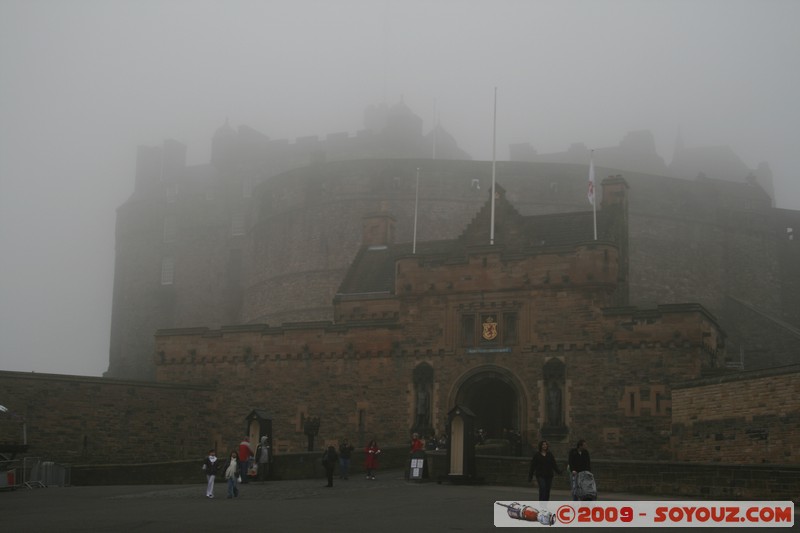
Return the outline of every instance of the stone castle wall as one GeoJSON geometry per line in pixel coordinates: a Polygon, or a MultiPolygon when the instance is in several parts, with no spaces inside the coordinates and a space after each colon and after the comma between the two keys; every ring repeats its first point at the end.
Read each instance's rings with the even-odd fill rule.
{"type": "MultiPolygon", "coordinates": [[[[0,383],[9,412],[0,417],[0,443],[20,443],[22,438],[21,417],[25,417],[29,449],[26,455],[73,466],[73,484],[136,483],[171,483],[191,481],[207,448],[232,449],[239,441],[249,403],[243,401],[227,414],[227,420],[209,412],[209,406],[225,404],[234,396],[210,386],[160,385],[95,378],[0,371],[0,383]]],[[[651,455],[641,462],[611,458],[608,454],[625,447],[617,441],[591,441],[592,458],[607,490],[697,498],[791,499],[797,497],[797,418],[797,368],[767,375],[763,370],[743,380],[718,380],[714,383],[677,386],[672,390],[673,423],[671,444],[680,456],[673,462],[655,462],[651,455]],[[757,409],[749,414],[755,397],[757,409]]],[[[524,486],[528,459],[478,455],[478,473],[488,482],[524,486]]],[[[289,426],[290,436],[281,435],[282,449],[276,449],[276,462],[295,459],[286,446],[288,440],[299,446],[304,442],[301,427],[289,426]]],[[[339,436],[340,431],[328,431],[329,423],[323,421],[319,445],[339,436]]],[[[557,458],[563,459],[572,442],[554,443],[557,458]]],[[[650,425],[652,416],[631,418],[631,424],[650,425]]],[[[428,456],[434,463],[446,469],[436,457],[428,456]]],[[[290,467],[279,467],[281,473],[286,476],[290,467]]],[[[358,421],[349,421],[349,427],[356,427],[358,421]]],[[[587,355],[576,351],[570,357],[587,355]]],[[[661,423],[651,429],[661,431],[661,423]]]]}
{"type": "Polygon", "coordinates": [[[523,317],[519,345],[510,350],[472,352],[456,346],[446,308],[432,313],[436,306],[419,306],[429,311],[408,324],[434,324],[434,330],[410,330],[396,321],[365,320],[359,325],[308,324],[279,328],[253,325],[235,328],[162,331],[157,338],[157,379],[162,382],[215,384],[219,397],[212,401],[224,420],[255,407],[271,413],[276,446],[293,452],[303,447],[302,420],[306,417],[321,417],[320,440],[331,441],[346,437],[357,442],[374,435],[383,445],[403,445],[415,420],[414,371],[422,363],[433,370],[432,425],[439,433],[445,429],[447,414],[473,375],[503,376],[521,412],[510,419],[529,443],[538,440],[545,422],[545,364],[556,360],[565,366],[564,396],[565,432],[550,439],[562,446],[582,436],[592,439],[609,456],[624,458],[669,457],[670,383],[696,378],[713,366],[716,348],[715,327],[699,308],[661,309],[638,313],[625,309],[590,319],[592,331],[586,331],[587,310],[573,313],[575,320],[541,322],[547,316],[560,315],[556,307],[575,309],[575,300],[555,297],[549,306],[529,314],[527,319],[538,324],[531,329],[523,317]],[[584,339],[582,343],[566,344],[560,339],[584,339]],[[244,394],[230,395],[229,391],[238,386],[244,394]],[[544,334],[531,335],[533,329],[544,334]]]}
{"type": "Polygon", "coordinates": [[[800,396],[800,365],[742,373],[712,380],[704,380],[679,386],[673,390],[672,413],[673,454],[676,460],[687,461],[758,464],[763,463],[792,464],[800,463],[800,449],[796,444],[800,436],[800,412],[797,407],[800,396]]]}
{"type": "MultiPolygon", "coordinates": [[[[29,446],[26,455],[69,464],[124,464],[153,461],[167,461],[198,457],[199,449],[213,447],[214,437],[208,430],[208,412],[211,388],[197,385],[170,385],[72,376],[11,372],[0,372],[0,388],[4,395],[3,401],[14,414],[0,416],[0,441],[22,444],[25,438],[29,446]]],[[[224,436],[235,443],[244,425],[243,421],[238,427],[232,424],[224,436]]]]}
{"type": "MultiPolygon", "coordinates": [[[[251,197],[234,199],[234,194],[207,197],[199,192],[177,198],[178,233],[174,245],[164,245],[161,228],[168,209],[164,200],[154,198],[120,208],[117,247],[117,276],[115,296],[109,376],[152,377],[153,331],[160,327],[215,327],[239,323],[270,323],[332,319],[332,299],[361,242],[361,218],[384,207],[396,220],[396,243],[413,240],[416,170],[420,168],[420,199],[417,222],[417,241],[453,238],[460,234],[479,210],[492,183],[490,162],[397,159],[349,161],[316,164],[273,177],[255,188],[251,197]],[[166,289],[157,284],[162,255],[170,252],[176,255],[175,283],[166,289]],[[246,235],[229,235],[233,205],[247,214],[246,235]]],[[[756,186],[707,180],[692,181],[630,173],[624,176],[630,187],[630,302],[642,306],[691,301],[701,303],[718,316],[724,328],[736,322],[736,311],[724,303],[728,294],[754,304],[767,316],[796,320],[800,315],[800,284],[792,273],[800,270],[800,240],[788,240],[786,227],[800,228],[800,212],[772,209],[769,197],[756,186]]],[[[585,167],[580,165],[500,162],[496,179],[506,190],[508,199],[522,215],[587,210],[585,167]]],[[[800,338],[772,321],[769,336],[778,346],[766,357],[750,343],[751,333],[739,330],[731,337],[731,355],[737,358],[744,352],[747,367],[790,363],[792,356],[783,346],[800,344],[800,338]]],[[[218,188],[238,174],[218,174],[218,188]]],[[[599,176],[609,170],[597,168],[599,176]]]]}

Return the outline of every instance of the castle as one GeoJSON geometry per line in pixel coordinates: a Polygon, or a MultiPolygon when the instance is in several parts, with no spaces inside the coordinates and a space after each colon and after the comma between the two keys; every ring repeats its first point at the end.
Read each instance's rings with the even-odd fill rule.
{"type": "MultiPolygon", "coordinates": [[[[611,455],[622,458],[670,458],[670,385],[701,377],[720,369],[724,339],[713,317],[698,304],[668,305],[638,310],[627,305],[627,184],[620,177],[603,181],[602,209],[597,215],[598,238],[594,241],[592,211],[523,217],[507,199],[505,190],[497,184],[495,202],[484,193],[485,204],[457,238],[415,243],[395,243],[394,217],[387,211],[373,213],[364,220],[360,247],[333,298],[334,320],[326,321],[158,330],[156,337],[156,382],[212,385],[225,396],[233,389],[242,392],[215,403],[224,420],[254,404],[269,410],[277,450],[297,451],[296,437],[310,417],[324,421],[322,433],[329,442],[339,431],[363,441],[376,434],[382,442],[404,442],[412,431],[428,435],[445,431],[447,413],[455,404],[468,408],[487,435],[496,439],[517,431],[526,445],[541,436],[563,444],[585,434],[609,444],[626,442],[611,455]],[[497,232],[491,234],[493,216],[497,232]]],[[[212,419],[206,428],[221,439],[225,428],[212,419]]]]}
{"type": "MultiPolygon", "coordinates": [[[[421,241],[449,239],[459,234],[483,204],[491,175],[490,162],[471,161],[442,127],[423,135],[422,122],[404,104],[369,108],[364,122],[370,128],[353,136],[342,134],[300,139],[293,143],[272,140],[246,126],[235,130],[226,123],[214,134],[210,164],[186,166],[186,147],[175,141],[139,150],[134,194],[117,211],[116,264],[108,377],[153,379],[154,330],[167,328],[327,320],[333,319],[333,299],[358,249],[362,218],[385,207],[396,219],[397,242],[411,242],[413,227],[421,241]]],[[[800,340],[800,252],[793,233],[800,225],[800,212],[773,208],[770,176],[739,176],[733,181],[712,178],[714,169],[698,166],[701,157],[682,156],[672,163],[691,160],[704,176],[677,178],[657,174],[668,169],[655,153],[651,137],[640,132],[629,136],[615,149],[603,149],[597,161],[617,166],[598,166],[598,176],[623,172],[630,187],[629,250],[631,303],[646,306],[668,303],[698,302],[715,315],[727,336],[727,364],[750,370],[795,362],[800,340]]],[[[497,164],[497,178],[520,213],[528,215],[584,210],[588,152],[574,148],[566,153],[539,157],[538,162],[502,161],[497,164]]],[[[523,158],[519,148],[512,147],[512,156],[523,158]]],[[[726,166],[738,169],[736,158],[726,166]]]]}
{"type": "Polygon", "coordinates": [[[326,443],[378,435],[383,445],[404,446],[410,431],[441,432],[454,405],[468,408],[491,437],[513,429],[528,444],[547,437],[562,457],[576,437],[586,437],[603,458],[796,464],[800,417],[797,405],[800,341],[800,250],[793,234],[800,225],[800,212],[776,208],[758,179],[679,178],[599,165],[596,223],[586,196],[586,163],[499,161],[492,195],[491,162],[470,161],[444,129],[424,136],[420,120],[403,105],[370,109],[366,120],[374,131],[287,143],[271,140],[249,128],[222,126],[214,136],[210,164],[186,166],[186,147],[175,141],[139,150],[134,194],[118,209],[115,278],[109,370],[104,378],[0,372],[0,380],[21,418],[0,417],[0,434],[23,417],[41,455],[74,464],[129,463],[194,459],[210,444],[236,444],[244,415],[255,412],[271,416],[275,453],[303,451],[309,420],[326,443]]]}

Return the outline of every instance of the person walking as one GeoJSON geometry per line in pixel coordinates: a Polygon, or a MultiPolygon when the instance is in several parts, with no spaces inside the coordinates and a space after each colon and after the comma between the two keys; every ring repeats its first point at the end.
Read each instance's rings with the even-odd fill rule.
{"type": "Polygon", "coordinates": [[[530,483],[535,475],[539,489],[539,501],[549,501],[554,472],[560,474],[562,473],[558,466],[554,456],[549,449],[549,443],[545,440],[539,441],[538,451],[534,453],[530,463],[528,478],[530,483]]]}
{"type": "Polygon", "coordinates": [[[333,487],[333,474],[334,468],[339,458],[335,448],[330,444],[323,454],[322,460],[322,464],[325,469],[327,478],[327,483],[326,487],[333,487]]]}
{"type": "Polygon", "coordinates": [[[216,458],[215,450],[211,449],[209,452],[203,463],[202,468],[205,472],[207,477],[207,482],[206,497],[210,498],[214,498],[214,492],[215,478],[217,474],[219,463],[217,456],[216,458]]]}
{"type": "Polygon", "coordinates": [[[377,457],[381,452],[376,440],[371,439],[365,449],[365,453],[366,479],[375,480],[375,471],[378,467],[378,462],[377,457]]]}
{"type": "Polygon", "coordinates": [[[239,445],[238,449],[239,471],[242,478],[241,483],[247,483],[247,475],[249,467],[249,463],[254,454],[253,450],[251,446],[249,437],[245,436],[239,445]]]}
{"type": "Polygon", "coordinates": [[[239,494],[238,483],[241,479],[240,464],[237,451],[233,450],[230,454],[229,458],[225,466],[224,473],[228,488],[227,497],[229,499],[238,497],[239,494]]]}
{"type": "Polygon", "coordinates": [[[569,451],[568,467],[571,473],[571,484],[573,500],[578,501],[579,499],[576,493],[578,473],[585,471],[591,471],[591,461],[589,453],[586,447],[586,442],[583,438],[577,441],[576,447],[569,451]]]}
{"type": "Polygon", "coordinates": [[[339,478],[346,480],[348,479],[351,455],[354,448],[348,439],[343,439],[339,447],[339,457],[340,473],[339,478]]]}

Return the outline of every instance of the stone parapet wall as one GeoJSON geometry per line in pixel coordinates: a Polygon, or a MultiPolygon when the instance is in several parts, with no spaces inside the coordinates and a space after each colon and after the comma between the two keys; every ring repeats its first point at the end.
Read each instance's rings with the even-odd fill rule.
{"type": "MultiPolygon", "coordinates": [[[[201,468],[205,456],[199,456],[195,459],[191,460],[134,464],[111,464],[75,465],[71,467],[71,484],[78,486],[101,485],[179,484],[206,483],[206,477],[201,468]]],[[[272,481],[304,479],[324,479],[326,474],[321,462],[323,449],[311,452],[285,453],[275,454],[268,469],[267,480],[272,481]]],[[[404,469],[408,458],[408,447],[400,448],[381,448],[381,452],[376,476],[381,476],[383,472],[404,469]]],[[[364,476],[364,450],[358,446],[352,453],[350,467],[350,477],[357,478],[364,476]]]]}
{"type": "Polygon", "coordinates": [[[680,460],[732,463],[800,464],[800,448],[797,444],[800,439],[800,364],[772,369],[740,373],[718,378],[677,385],[672,392],[672,445],[674,458],[680,460]]]}
{"type": "MultiPolygon", "coordinates": [[[[404,450],[407,437],[404,430],[409,414],[396,400],[414,365],[400,357],[372,356],[361,369],[376,377],[365,398],[351,383],[356,376],[352,361],[331,358],[312,365],[309,359],[277,361],[278,365],[297,369],[296,379],[283,379],[283,388],[275,388],[273,373],[235,364],[246,372],[230,376],[239,383],[263,375],[265,380],[254,379],[247,395],[231,395],[229,386],[168,385],[70,376],[0,372],[0,384],[9,412],[0,417],[0,433],[4,442],[20,442],[25,431],[30,450],[23,454],[73,466],[73,483],[80,485],[85,467],[104,471],[132,469],[129,482],[191,482],[202,475],[195,470],[208,448],[233,449],[239,441],[245,414],[252,405],[267,405],[276,396],[297,398],[275,412],[276,442],[280,443],[275,473],[285,479],[313,477],[316,471],[302,452],[290,453],[306,444],[298,411],[321,416],[323,422],[318,440],[320,448],[348,435],[357,444],[375,434],[387,450],[404,450]],[[327,411],[304,394],[313,387],[322,399],[337,393],[342,400],[327,411]],[[163,467],[163,475],[142,463],[161,460],[165,463],[186,461],[187,467],[163,467]],[[367,410],[364,438],[358,436],[358,408],[367,410]],[[406,368],[396,385],[385,373],[390,368],[406,368]],[[352,398],[352,411],[338,411],[352,398]],[[218,406],[213,416],[209,416],[209,405],[218,406]]],[[[639,403],[634,411],[623,396],[618,414],[605,408],[601,418],[584,402],[572,409],[568,423],[574,434],[588,437],[601,490],[716,499],[797,499],[798,475],[797,438],[798,367],[743,373],[674,385],[671,402],[664,402],[659,413],[655,400],[656,384],[641,384],[650,387],[648,398],[630,384],[639,403]],[[609,456],[643,450],[651,456],[673,450],[679,461],[641,461],[609,456]],[[653,448],[653,436],[669,432],[672,411],[672,436],[660,451],[653,448]],[[728,432],[735,438],[718,440],[715,428],[721,423],[728,432]],[[760,457],[748,445],[776,451],[773,456],[760,457]],[[691,431],[675,429],[685,420],[691,420],[691,431]],[[772,464],[754,464],[766,458],[772,464]]],[[[620,370],[636,373],[645,368],[633,365],[640,354],[565,352],[558,357],[599,359],[586,361],[592,375],[574,375],[568,388],[600,399],[603,406],[613,403],[615,391],[587,389],[602,368],[632,383],[620,370]],[[619,365],[608,365],[619,356],[619,365]]],[[[489,483],[525,485],[528,458],[479,455],[477,474],[489,483]]],[[[426,357],[444,384],[457,379],[457,370],[475,363],[474,357],[427,353],[426,357]]],[[[537,369],[550,355],[529,353],[525,383],[537,383],[537,369]]],[[[563,464],[575,435],[563,440],[551,439],[556,458],[563,464]]],[[[387,453],[383,468],[401,467],[405,457],[387,453]]],[[[434,410],[446,409],[450,400],[435,398],[434,410]]],[[[437,466],[440,454],[431,454],[436,476],[447,465],[437,466]]],[[[511,355],[495,359],[498,368],[511,364],[511,355]]],[[[360,461],[358,451],[353,457],[354,473],[360,461]]],[[[102,479],[117,475],[96,473],[102,479]]]]}
{"type": "MultiPolygon", "coordinates": [[[[169,461],[203,454],[213,441],[205,415],[210,396],[208,387],[192,385],[170,385],[74,376],[13,372],[0,372],[0,389],[3,393],[3,405],[13,411],[14,416],[0,415],[0,440],[20,443],[24,438],[29,446],[26,455],[67,464],[85,464],[130,463],[146,461],[169,461]]],[[[235,443],[245,425],[242,421],[229,429],[231,438],[235,443]]]]}
{"type": "MultiPolygon", "coordinates": [[[[733,465],[697,463],[641,461],[613,461],[594,459],[593,464],[600,499],[613,500],[615,493],[647,495],[655,497],[708,500],[747,500],[800,501],[800,465],[733,465]]],[[[99,465],[80,465],[72,467],[72,485],[162,484],[204,484],[206,479],[200,467],[202,458],[189,461],[124,465],[115,464],[99,465]]],[[[476,455],[476,477],[484,484],[520,487],[520,492],[529,493],[535,498],[535,485],[527,482],[529,458],[476,455]]],[[[321,451],[275,455],[268,480],[277,483],[281,480],[300,479],[324,479],[325,472],[321,465],[321,451]]],[[[406,447],[385,449],[377,473],[389,471],[394,475],[407,467],[408,452],[406,447]]],[[[445,481],[448,469],[446,451],[426,452],[429,481],[445,481]]],[[[363,473],[363,452],[356,450],[351,460],[351,474],[355,479],[363,473]]],[[[568,489],[569,478],[565,474],[554,478],[554,489],[568,489]]]]}
{"type": "MultiPolygon", "coordinates": [[[[778,465],[724,464],[596,459],[592,457],[592,465],[600,499],[613,500],[615,492],[689,499],[740,500],[775,500],[800,502],[800,465],[792,463],[778,465]]],[[[476,455],[476,478],[488,484],[528,487],[534,495],[535,485],[527,482],[530,458],[486,456],[476,455]]],[[[448,468],[446,451],[427,452],[431,478],[436,479],[447,474],[448,468]]],[[[554,478],[553,488],[568,489],[569,479],[565,473],[554,478]]]]}

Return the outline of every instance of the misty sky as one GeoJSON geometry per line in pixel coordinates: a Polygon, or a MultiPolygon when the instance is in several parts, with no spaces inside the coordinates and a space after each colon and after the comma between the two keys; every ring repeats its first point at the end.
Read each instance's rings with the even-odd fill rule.
{"type": "Polygon", "coordinates": [[[766,160],[774,171],[778,207],[800,209],[800,108],[796,96],[800,91],[800,2],[794,0],[708,1],[630,0],[541,1],[465,0],[319,1],[167,0],[0,0],[0,369],[99,376],[107,369],[113,275],[115,211],[132,192],[137,145],[159,145],[169,137],[187,144],[189,164],[207,163],[212,132],[228,118],[234,127],[244,123],[275,139],[360,130],[366,105],[403,100],[431,127],[435,109],[442,124],[475,159],[491,159],[492,92],[498,86],[497,159],[508,158],[508,143],[529,142],[541,153],[563,151],[574,141],[595,148],[617,145],[626,132],[648,128],[654,133],[660,155],[669,163],[679,128],[687,146],[730,145],[751,168],[766,160]]]}

